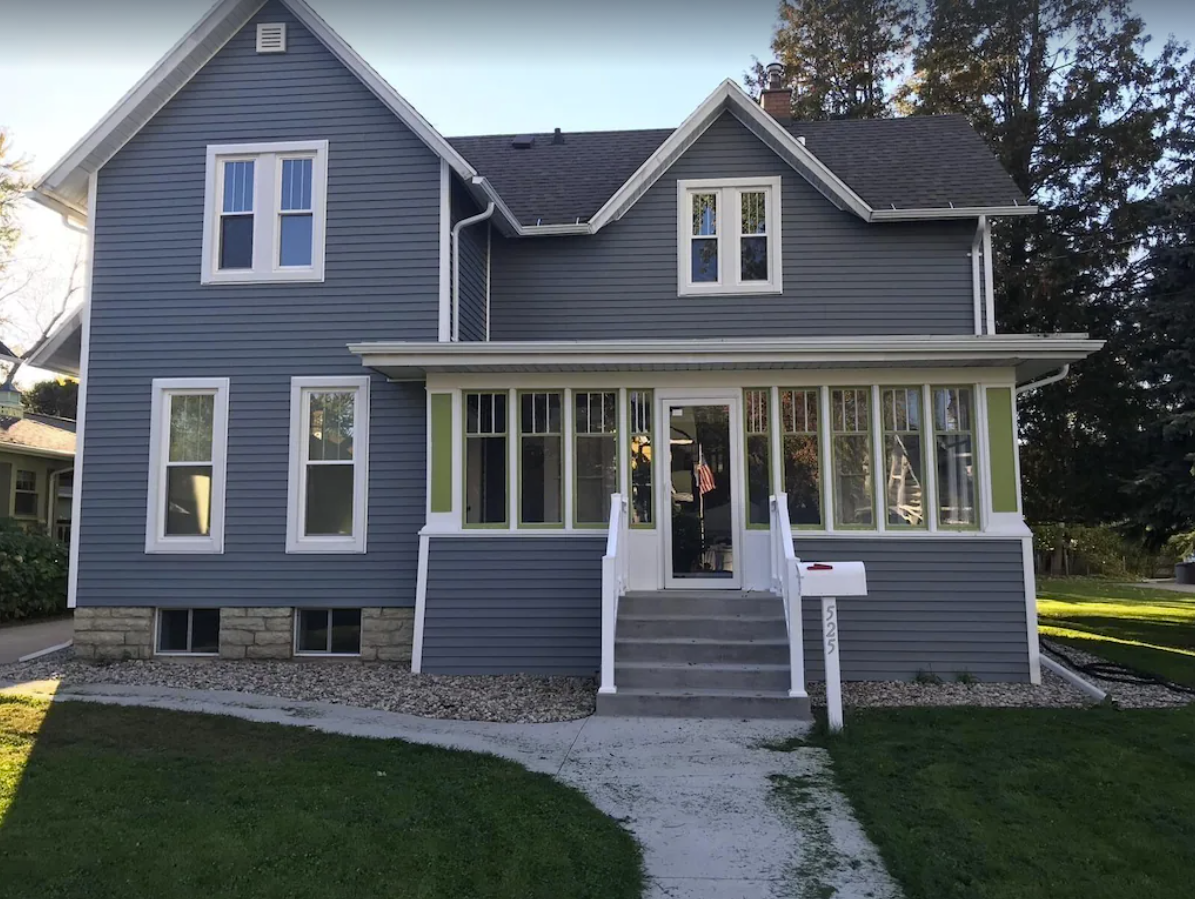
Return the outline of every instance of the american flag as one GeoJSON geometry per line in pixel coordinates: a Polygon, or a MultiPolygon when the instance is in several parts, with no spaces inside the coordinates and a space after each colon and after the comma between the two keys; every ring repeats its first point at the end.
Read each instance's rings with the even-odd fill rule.
{"type": "Polygon", "coordinates": [[[713,471],[705,461],[703,452],[699,452],[699,459],[696,469],[696,476],[699,488],[699,492],[703,495],[714,490],[716,485],[713,471]]]}

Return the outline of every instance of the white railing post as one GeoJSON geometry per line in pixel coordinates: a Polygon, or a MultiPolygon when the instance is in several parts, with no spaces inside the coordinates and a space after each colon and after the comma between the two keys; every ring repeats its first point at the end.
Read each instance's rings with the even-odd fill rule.
{"type": "Polygon", "coordinates": [[[612,494],[606,552],[602,559],[601,616],[601,671],[599,693],[612,694],[616,692],[614,675],[616,630],[619,599],[626,592],[629,573],[629,566],[627,549],[629,530],[628,504],[626,498],[619,494],[612,494]]]}
{"type": "Polygon", "coordinates": [[[805,680],[800,577],[787,506],[787,494],[779,493],[770,498],[770,526],[773,591],[779,595],[783,605],[789,645],[790,670],[791,674],[789,696],[795,698],[806,697],[805,680]]]}

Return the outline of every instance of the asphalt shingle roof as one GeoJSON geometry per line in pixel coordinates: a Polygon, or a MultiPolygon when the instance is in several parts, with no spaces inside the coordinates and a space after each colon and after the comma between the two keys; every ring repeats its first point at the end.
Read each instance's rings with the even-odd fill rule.
{"type": "Polygon", "coordinates": [[[76,448],[75,422],[63,419],[57,419],[47,416],[30,415],[23,418],[7,417],[0,417],[0,451],[7,445],[14,445],[29,449],[38,449],[74,453],[76,448]]]}
{"type": "MultiPolygon", "coordinates": [[[[963,116],[947,115],[887,119],[786,123],[791,134],[806,137],[806,147],[874,208],[943,208],[951,206],[1009,206],[1028,202],[963,116]]],[[[522,150],[511,146],[515,134],[449,138],[449,143],[492,183],[522,225],[586,222],[675,129],[644,130],[566,133],[562,144],[552,144],[552,134],[534,134],[534,147],[522,150]]]]}

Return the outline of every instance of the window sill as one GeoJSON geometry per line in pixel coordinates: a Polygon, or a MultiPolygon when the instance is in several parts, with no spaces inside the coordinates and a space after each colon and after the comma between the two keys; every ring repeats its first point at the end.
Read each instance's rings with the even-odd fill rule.
{"type": "Polygon", "coordinates": [[[206,286],[226,284],[285,283],[321,283],[325,280],[323,271],[315,269],[302,269],[291,271],[251,272],[245,271],[213,273],[201,278],[201,285],[206,286]]]}
{"type": "Polygon", "coordinates": [[[360,651],[353,653],[338,653],[315,651],[297,651],[292,654],[297,658],[341,659],[360,659],[361,655],[360,651]]]}
{"type": "Polygon", "coordinates": [[[365,554],[367,550],[364,541],[353,540],[349,541],[330,541],[326,542],[318,541],[301,540],[301,541],[289,543],[286,548],[287,554],[365,554]]]}
{"type": "Polygon", "coordinates": [[[178,658],[186,658],[207,659],[219,657],[219,652],[202,652],[174,651],[159,651],[155,650],[154,657],[178,658]]]}
{"type": "Polygon", "coordinates": [[[755,296],[778,295],[783,293],[783,285],[770,285],[763,286],[729,286],[717,285],[707,288],[689,286],[678,289],[678,297],[707,296],[755,296]]]}
{"type": "Polygon", "coordinates": [[[152,544],[148,544],[145,549],[145,554],[223,554],[223,546],[213,541],[193,542],[178,542],[180,543],[158,541],[152,544]]]}

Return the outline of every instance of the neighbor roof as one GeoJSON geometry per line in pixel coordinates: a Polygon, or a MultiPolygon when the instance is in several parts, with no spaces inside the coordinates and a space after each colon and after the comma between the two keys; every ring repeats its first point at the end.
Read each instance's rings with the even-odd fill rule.
{"type": "Polygon", "coordinates": [[[19,361],[19,356],[9,348],[2,342],[0,342],[0,361],[19,361]]]}
{"type": "MultiPolygon", "coordinates": [[[[964,117],[946,115],[885,119],[795,122],[784,123],[785,130],[795,138],[805,138],[805,147],[875,210],[1028,206],[1028,201],[964,117]]],[[[587,222],[676,129],[657,129],[564,133],[562,143],[554,143],[552,133],[536,134],[531,149],[514,148],[514,134],[448,138],[451,145],[491,182],[523,226],[587,222]]]]}
{"type": "Polygon", "coordinates": [[[28,414],[22,418],[0,416],[0,450],[15,448],[28,451],[39,451],[48,455],[65,456],[74,455],[76,447],[75,422],[50,416],[28,414]]]}

